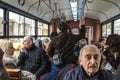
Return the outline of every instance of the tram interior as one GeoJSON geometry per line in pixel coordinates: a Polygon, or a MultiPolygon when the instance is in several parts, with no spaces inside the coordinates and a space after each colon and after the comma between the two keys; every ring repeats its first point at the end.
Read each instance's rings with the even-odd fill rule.
{"type": "MultiPolygon", "coordinates": [[[[23,38],[26,35],[31,35],[35,38],[34,39],[40,38],[43,39],[47,37],[48,38],[50,33],[56,29],[49,24],[51,24],[51,20],[60,18],[63,21],[69,24],[71,29],[75,31],[77,31],[74,29],[79,29],[81,25],[85,25],[86,31],[86,35],[85,35],[88,39],[89,42],[94,41],[94,42],[98,41],[99,38],[106,38],[112,33],[120,34],[120,0],[0,0],[0,39],[8,39],[12,40],[16,49],[15,52],[16,56],[18,52],[17,53],[18,50],[21,46],[23,38]]],[[[18,80],[20,79],[16,79],[14,80],[18,80]]]]}
{"type": "MultiPolygon", "coordinates": [[[[37,17],[44,21],[48,23],[53,19],[60,18],[64,21],[68,22],[71,26],[71,28],[79,28],[79,26],[83,24],[85,25],[88,32],[86,33],[86,37],[88,37],[90,41],[91,40],[97,41],[99,37],[101,37],[102,30],[101,29],[101,24],[106,21],[118,15],[119,15],[120,9],[120,1],[118,0],[82,0],[11,0],[1,0],[1,1],[14,7],[37,17]],[[95,35],[96,34],[98,35],[95,35]]],[[[36,32],[34,28],[29,29],[25,28],[25,33],[24,33],[23,28],[19,27],[15,29],[12,28],[14,27],[9,27],[9,35],[14,36],[14,34],[16,34],[15,36],[20,36],[24,34],[31,34],[36,36],[35,33],[36,32]]],[[[16,24],[17,20],[19,19],[16,19],[16,21],[12,21],[15,20],[14,17],[13,16],[18,14],[14,14],[14,12],[17,12],[16,9],[10,9],[11,12],[9,14],[11,19],[9,20],[9,24],[10,26],[14,26],[16,25],[20,26],[22,25],[22,21],[24,16],[21,16],[19,22],[20,20],[19,24],[16,24]]],[[[50,26],[48,30],[47,26],[48,28],[48,25],[39,23],[38,25],[46,26],[44,28],[44,32],[37,31],[38,33],[36,34],[40,35],[42,35],[40,34],[47,36],[50,32],[50,26]]],[[[30,21],[32,20],[28,18],[26,18],[27,22],[24,25],[29,27],[32,26],[30,25],[35,26],[34,21],[30,21]]],[[[106,33],[102,34],[106,36],[106,35],[110,33],[109,29],[107,34],[106,33]]],[[[42,31],[41,28],[39,28],[37,29],[42,31]]],[[[4,20],[3,22],[5,22],[4,20]]],[[[1,21],[2,23],[2,20],[1,21]]]]}

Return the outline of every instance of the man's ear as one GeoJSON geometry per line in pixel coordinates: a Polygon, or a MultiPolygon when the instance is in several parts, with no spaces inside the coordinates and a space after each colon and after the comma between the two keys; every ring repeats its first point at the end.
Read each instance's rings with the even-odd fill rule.
{"type": "Polygon", "coordinates": [[[30,40],[30,44],[33,44],[32,40],[31,42],[30,40]]]}

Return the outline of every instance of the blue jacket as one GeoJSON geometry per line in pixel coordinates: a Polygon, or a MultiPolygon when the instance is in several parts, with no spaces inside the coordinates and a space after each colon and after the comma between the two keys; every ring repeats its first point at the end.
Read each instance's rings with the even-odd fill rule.
{"type": "Polygon", "coordinates": [[[63,80],[112,80],[113,78],[113,74],[107,71],[103,70],[99,70],[94,76],[90,77],[87,76],[84,71],[82,67],[78,67],[74,69],[69,71],[70,72],[65,73],[67,74],[65,75],[63,80]]]}

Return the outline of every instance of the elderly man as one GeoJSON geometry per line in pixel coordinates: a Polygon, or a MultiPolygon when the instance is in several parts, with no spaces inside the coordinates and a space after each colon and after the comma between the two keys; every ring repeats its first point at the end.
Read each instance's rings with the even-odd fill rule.
{"type": "Polygon", "coordinates": [[[101,70],[100,67],[101,56],[100,52],[96,46],[94,45],[86,45],[86,46],[82,48],[80,52],[79,59],[80,66],[75,68],[75,69],[72,70],[66,73],[66,75],[65,75],[63,80],[111,80],[113,79],[113,75],[109,72],[104,70],[101,70]]]}
{"type": "Polygon", "coordinates": [[[31,72],[32,73],[38,78],[41,76],[45,69],[47,65],[47,61],[44,53],[42,49],[41,48],[37,48],[33,43],[33,40],[31,36],[25,36],[23,42],[24,47],[20,50],[20,55],[19,53],[18,59],[17,66],[21,66],[21,69],[27,71],[31,72]]]}

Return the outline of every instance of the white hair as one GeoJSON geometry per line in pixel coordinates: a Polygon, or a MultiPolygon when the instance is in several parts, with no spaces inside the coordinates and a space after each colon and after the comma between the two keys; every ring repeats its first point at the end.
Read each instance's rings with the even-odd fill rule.
{"type": "Polygon", "coordinates": [[[86,45],[80,50],[79,55],[80,58],[82,55],[83,50],[87,48],[91,48],[92,47],[96,49],[98,53],[99,52],[100,54],[100,51],[97,46],[93,45],[86,45]]]}

